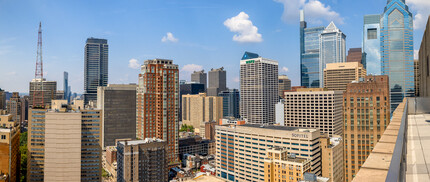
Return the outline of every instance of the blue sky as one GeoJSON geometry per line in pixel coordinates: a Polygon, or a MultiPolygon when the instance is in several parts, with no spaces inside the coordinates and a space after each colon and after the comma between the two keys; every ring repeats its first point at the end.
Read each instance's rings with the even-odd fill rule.
{"type": "MultiPolygon", "coordinates": [[[[69,71],[69,81],[73,92],[83,93],[83,63],[85,42],[88,37],[107,38],[109,45],[109,83],[137,83],[139,69],[135,69],[147,59],[160,58],[173,59],[180,67],[181,79],[189,80],[191,71],[202,68],[208,70],[224,66],[227,71],[228,87],[239,88],[239,61],[245,50],[279,61],[280,73],[288,75],[295,86],[299,84],[299,27],[298,10],[304,7],[306,11],[306,18],[309,26],[328,25],[332,19],[347,36],[347,48],[361,47],[363,14],[381,14],[387,0],[220,0],[134,0],[124,1],[90,0],[61,1],[51,0],[29,1],[0,0],[0,88],[10,91],[28,92],[28,83],[34,77],[37,42],[37,32],[39,21],[42,21],[44,73],[47,79],[58,81],[58,90],[62,90],[62,71],[69,71]]],[[[414,48],[418,51],[430,6],[430,0],[406,0],[415,17],[414,48]]]]}

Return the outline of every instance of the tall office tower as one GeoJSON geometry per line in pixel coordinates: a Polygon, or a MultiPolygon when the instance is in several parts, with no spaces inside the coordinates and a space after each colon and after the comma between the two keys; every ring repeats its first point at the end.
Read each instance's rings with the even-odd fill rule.
{"type": "Polygon", "coordinates": [[[28,151],[27,176],[29,181],[101,181],[101,169],[102,171],[101,158],[102,151],[101,144],[101,121],[102,115],[101,110],[69,110],[73,106],[68,106],[66,100],[53,100],[52,109],[30,109],[29,124],[28,137],[28,151]]]}
{"type": "Polygon", "coordinates": [[[85,48],[84,65],[84,104],[88,104],[88,102],[92,100],[95,101],[97,98],[97,86],[107,86],[108,82],[108,44],[106,39],[88,38],[86,42],[85,48]]]}
{"type": "Polygon", "coordinates": [[[182,121],[182,95],[192,94],[191,95],[202,93],[205,92],[205,85],[200,83],[192,82],[185,82],[185,81],[182,83],[180,83],[179,102],[179,106],[178,115],[179,121],[182,121]]]}
{"type": "Polygon", "coordinates": [[[429,16],[426,26],[420,47],[419,52],[419,66],[423,69],[419,69],[419,77],[420,75],[419,84],[419,96],[422,97],[429,97],[430,95],[430,58],[429,60],[430,54],[430,18],[429,16]]]}
{"type": "Polygon", "coordinates": [[[346,58],[346,62],[356,62],[361,63],[366,69],[366,59],[365,61],[366,55],[367,54],[362,52],[362,48],[351,48],[348,50],[348,54],[346,58]]]}
{"type": "Polygon", "coordinates": [[[418,60],[414,60],[414,74],[415,90],[415,97],[419,97],[420,95],[419,96],[420,82],[420,76],[421,78],[420,73],[419,62],[418,60]]]}
{"type": "Polygon", "coordinates": [[[179,76],[178,65],[174,64],[172,60],[162,59],[155,59],[153,60],[147,60],[141,68],[141,72],[139,75],[139,84],[137,90],[137,125],[136,138],[142,139],[149,138],[158,138],[167,141],[168,145],[167,147],[168,153],[169,166],[179,165],[178,156],[178,132],[179,128],[178,124],[179,94],[179,76]]]}
{"type": "Polygon", "coordinates": [[[20,159],[21,157],[19,147],[20,143],[20,130],[19,123],[13,119],[12,115],[2,115],[0,118],[0,137],[1,135],[0,142],[0,181],[5,182],[11,182],[20,181],[19,177],[20,175],[20,159]]]}
{"type": "Polygon", "coordinates": [[[351,182],[380,138],[390,121],[390,101],[388,76],[385,75],[381,76],[368,76],[361,82],[347,84],[347,90],[344,94],[344,147],[344,156],[345,178],[345,182],[351,182]]]}
{"type": "Polygon", "coordinates": [[[13,92],[13,96],[11,97],[9,101],[7,101],[7,112],[13,116],[13,120],[20,124],[22,120],[21,119],[22,108],[21,103],[20,97],[18,92],[13,92]]]}
{"type": "Polygon", "coordinates": [[[20,98],[21,106],[21,120],[20,118],[21,123],[23,123],[27,122],[28,118],[28,114],[29,102],[29,96],[23,96],[20,98]]]}
{"type": "Polygon", "coordinates": [[[391,110],[392,112],[396,109],[398,104],[402,102],[404,97],[414,97],[415,93],[414,88],[414,61],[413,34],[413,17],[411,12],[410,14],[408,7],[405,3],[405,0],[388,0],[381,19],[381,35],[380,39],[381,43],[381,62],[382,75],[388,75],[389,81],[391,110]]]}
{"type": "Polygon", "coordinates": [[[283,98],[284,96],[283,92],[287,90],[291,90],[291,80],[287,77],[289,76],[283,75],[279,75],[278,78],[278,89],[279,87],[278,92],[280,94],[278,94],[280,98],[283,98]]]}
{"type": "Polygon", "coordinates": [[[199,83],[204,85],[204,91],[206,91],[207,87],[207,73],[204,72],[204,70],[200,70],[202,71],[194,71],[191,75],[191,82],[199,83]]]}
{"type": "Polygon", "coordinates": [[[318,88],[311,88],[303,89],[298,89],[297,92],[285,92],[285,126],[307,128],[317,128],[321,130],[321,132],[329,134],[329,136],[338,135],[342,136],[343,132],[342,123],[343,125],[342,110],[342,103],[343,91],[327,91],[326,89],[318,88]]]}
{"type": "Polygon", "coordinates": [[[63,75],[63,87],[64,97],[63,99],[68,101],[69,103],[70,101],[70,93],[68,81],[68,72],[64,72],[63,75]]]}
{"type": "Polygon", "coordinates": [[[381,75],[381,65],[380,42],[380,23],[381,15],[377,14],[378,15],[365,15],[364,17],[363,34],[363,51],[365,57],[366,63],[365,67],[369,75],[381,75]]]}
{"type": "MultiPolygon", "coordinates": [[[[32,80],[29,85],[30,106],[34,107],[33,104],[34,103],[33,100],[35,96],[38,97],[42,95],[36,96],[39,95],[34,92],[36,92],[41,93],[39,92],[43,92],[43,102],[45,107],[51,105],[51,100],[56,100],[57,82],[55,81],[46,81],[46,79],[44,77],[42,82],[40,79],[32,79],[32,80]]],[[[37,99],[36,97],[36,100],[40,100],[42,99],[37,99]]]]}
{"type": "Polygon", "coordinates": [[[2,110],[6,108],[6,95],[5,91],[0,88],[0,110],[2,110]]]}
{"type": "Polygon", "coordinates": [[[219,97],[223,97],[223,117],[229,117],[240,118],[240,109],[239,111],[240,105],[240,93],[238,89],[229,89],[219,93],[219,97]]]}
{"type": "Polygon", "coordinates": [[[322,176],[330,179],[329,182],[343,182],[344,180],[343,146],[342,136],[335,136],[333,137],[323,137],[319,140],[321,140],[321,148],[322,172],[322,176]]]}
{"type": "Polygon", "coordinates": [[[200,131],[206,126],[204,126],[205,122],[213,121],[217,121],[223,117],[223,98],[216,96],[207,96],[206,93],[201,93],[197,95],[182,95],[182,123],[193,126],[195,128],[195,132],[200,133],[200,136],[204,136],[206,135],[200,131]]]}
{"type": "Polygon", "coordinates": [[[207,90],[208,97],[209,96],[218,96],[218,94],[222,91],[223,91],[227,90],[226,83],[226,72],[222,66],[221,68],[217,69],[213,69],[213,67],[209,73],[209,84],[207,90]]]}
{"type": "Polygon", "coordinates": [[[275,121],[275,104],[279,101],[278,90],[278,62],[276,61],[260,57],[256,54],[246,52],[240,62],[240,113],[241,117],[246,118],[249,124],[273,124],[275,121]]]}
{"type": "Polygon", "coordinates": [[[121,182],[154,181],[168,181],[168,157],[167,142],[159,139],[146,138],[145,140],[121,141],[117,142],[117,181],[121,182]]]}
{"type": "Polygon", "coordinates": [[[285,148],[289,149],[288,153],[300,158],[310,159],[311,172],[319,176],[321,175],[321,155],[320,140],[321,134],[319,129],[304,129],[272,125],[246,124],[241,125],[227,124],[225,125],[219,125],[215,126],[216,144],[216,175],[221,178],[231,181],[265,181],[265,170],[264,163],[267,156],[266,153],[270,148],[277,147],[285,148]]]}
{"type": "Polygon", "coordinates": [[[265,182],[278,181],[285,181],[287,180],[296,182],[304,180],[304,173],[311,172],[311,160],[307,158],[295,157],[297,156],[289,154],[289,150],[286,148],[276,147],[272,147],[274,148],[270,148],[266,151],[267,155],[264,161],[264,172],[265,182]]]}
{"type": "Polygon", "coordinates": [[[307,22],[305,21],[304,12],[302,9],[300,12],[300,60],[301,68],[300,66],[301,78],[301,86],[304,86],[308,88],[316,88],[320,87],[320,77],[319,79],[320,68],[319,64],[320,64],[319,58],[320,54],[320,49],[319,44],[320,40],[319,35],[323,32],[325,28],[324,26],[309,28],[307,26],[307,22]]]}
{"type": "Polygon", "coordinates": [[[133,84],[126,85],[116,84],[109,84],[105,87],[98,87],[97,98],[97,108],[101,109],[103,114],[102,123],[103,123],[102,142],[102,147],[111,146],[115,146],[115,139],[122,139],[126,138],[135,139],[136,137],[136,93],[137,85],[133,84]]]}
{"type": "Polygon", "coordinates": [[[323,74],[324,70],[325,69],[327,64],[332,63],[341,63],[346,61],[346,40],[345,42],[346,37],[335,25],[332,21],[320,35],[320,45],[319,43],[320,49],[320,57],[320,62],[319,66],[320,66],[319,72],[320,84],[321,82],[320,87],[324,86],[323,74]]]}
{"type": "Polygon", "coordinates": [[[359,81],[360,78],[364,78],[366,75],[366,71],[361,63],[355,62],[347,62],[343,63],[331,63],[327,64],[325,69],[324,70],[324,88],[328,89],[329,90],[346,91],[346,88],[347,84],[352,82],[353,81],[359,81]]]}

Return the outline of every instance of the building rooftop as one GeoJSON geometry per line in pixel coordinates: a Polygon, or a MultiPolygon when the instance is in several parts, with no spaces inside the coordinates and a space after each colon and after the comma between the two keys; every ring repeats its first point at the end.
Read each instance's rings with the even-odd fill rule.
{"type": "Polygon", "coordinates": [[[430,151],[430,133],[427,131],[430,131],[430,114],[421,114],[417,115],[408,115],[408,124],[407,155],[407,160],[406,181],[430,181],[430,168],[429,170],[430,162],[430,153],[427,152],[430,151]]]}
{"type": "Polygon", "coordinates": [[[300,128],[294,127],[279,126],[273,125],[268,125],[252,124],[242,124],[244,125],[239,125],[240,127],[244,127],[261,128],[268,129],[281,130],[292,131],[297,130],[300,128]]]}
{"type": "Polygon", "coordinates": [[[165,141],[157,138],[147,138],[144,140],[140,140],[124,141],[123,141],[118,142],[124,145],[126,144],[129,145],[134,145],[145,144],[155,142],[163,142],[165,141]]]}

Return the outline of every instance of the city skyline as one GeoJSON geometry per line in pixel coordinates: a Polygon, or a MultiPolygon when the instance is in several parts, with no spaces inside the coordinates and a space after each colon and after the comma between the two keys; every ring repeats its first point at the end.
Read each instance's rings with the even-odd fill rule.
{"type": "MultiPolygon", "coordinates": [[[[0,1],[0,17],[14,17],[13,25],[9,18],[0,19],[8,28],[0,30],[0,37],[6,37],[0,40],[0,65],[8,65],[0,67],[0,76],[15,78],[0,80],[0,87],[8,91],[17,91],[28,94],[28,83],[34,76],[34,64],[37,41],[37,24],[42,20],[44,35],[44,68],[46,80],[59,82],[58,88],[62,88],[61,74],[65,71],[69,72],[69,84],[74,92],[83,93],[83,78],[84,56],[82,49],[87,38],[92,37],[108,39],[110,46],[109,64],[110,83],[137,83],[140,66],[144,60],[156,58],[166,58],[175,60],[180,69],[180,79],[190,80],[190,76],[193,71],[203,69],[207,70],[224,66],[227,72],[227,88],[239,88],[239,60],[244,51],[257,52],[279,61],[279,73],[288,75],[292,81],[292,85],[300,85],[299,62],[299,9],[305,8],[307,21],[310,27],[319,26],[327,26],[332,19],[347,36],[347,48],[362,46],[363,16],[369,14],[383,14],[382,7],[386,5],[386,0],[350,2],[309,0],[302,3],[297,0],[278,0],[260,2],[236,1],[223,4],[200,1],[181,2],[177,1],[159,2],[119,2],[102,4],[97,2],[58,2],[50,1],[36,2],[30,1],[19,6],[13,1],[0,1]],[[224,55],[221,60],[217,57],[208,55],[224,55]],[[240,23],[247,26],[237,28],[240,23]],[[314,7],[322,7],[317,12],[314,7]],[[247,8],[241,6],[246,2],[247,8]],[[148,26],[154,27],[148,31],[148,26]],[[20,12],[15,8],[20,7],[20,12]]],[[[428,16],[422,12],[430,7],[430,3],[423,0],[408,0],[408,4],[414,17],[414,44],[415,52],[419,47],[425,22],[419,18],[428,16]]]]}

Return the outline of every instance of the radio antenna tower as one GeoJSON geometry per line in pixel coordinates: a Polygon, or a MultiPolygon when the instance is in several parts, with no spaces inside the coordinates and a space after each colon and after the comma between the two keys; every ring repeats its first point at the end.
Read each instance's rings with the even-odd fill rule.
{"type": "Polygon", "coordinates": [[[33,108],[43,108],[45,107],[44,102],[43,80],[43,68],[42,49],[42,36],[41,21],[39,25],[38,36],[37,51],[36,66],[34,84],[33,90],[34,88],[33,95],[33,108]]]}

